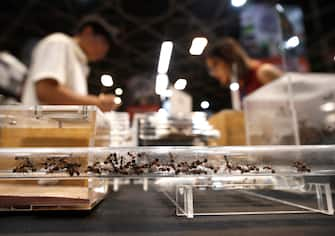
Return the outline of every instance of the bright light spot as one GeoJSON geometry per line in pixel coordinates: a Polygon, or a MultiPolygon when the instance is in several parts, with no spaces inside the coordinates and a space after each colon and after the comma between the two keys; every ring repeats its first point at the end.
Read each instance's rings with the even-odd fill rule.
{"type": "Polygon", "coordinates": [[[235,7],[241,7],[247,3],[247,0],[231,0],[231,5],[235,7]]]}
{"type": "Polygon", "coordinates": [[[221,188],[225,185],[221,182],[217,181],[218,182],[213,182],[212,186],[214,187],[212,188],[221,188]]]}
{"type": "Polygon", "coordinates": [[[161,48],[158,65],[158,73],[161,74],[166,74],[168,71],[171,57],[173,48],[173,43],[170,41],[166,41],[162,43],[161,48]]]}
{"type": "Polygon", "coordinates": [[[166,117],[168,115],[168,111],[164,108],[160,108],[158,111],[158,115],[160,115],[160,117],[166,117]]]}
{"type": "Polygon", "coordinates": [[[166,110],[164,108],[160,108],[158,111],[158,113],[166,113],[166,110]]]}
{"type": "Polygon", "coordinates": [[[298,36],[294,36],[290,38],[285,42],[285,48],[288,49],[292,49],[297,47],[300,43],[299,37],[298,36]]]}
{"type": "Polygon", "coordinates": [[[156,77],[156,81],[155,90],[156,94],[160,95],[164,95],[162,94],[166,93],[166,91],[168,87],[169,83],[169,79],[167,75],[165,74],[158,74],[156,77]]]}
{"type": "Polygon", "coordinates": [[[123,102],[122,101],[120,97],[115,97],[114,99],[114,103],[118,105],[119,105],[123,102]]]}
{"type": "Polygon", "coordinates": [[[172,90],[170,89],[168,89],[164,91],[163,92],[161,95],[161,96],[166,97],[171,97],[172,95],[172,90]]]}
{"type": "Polygon", "coordinates": [[[107,74],[103,74],[101,77],[101,82],[103,86],[108,87],[112,87],[113,85],[113,80],[112,76],[107,74]]]}
{"type": "Polygon", "coordinates": [[[206,47],[208,43],[208,42],[207,38],[203,37],[197,37],[192,40],[191,48],[190,46],[189,53],[192,55],[201,55],[206,47]]]}
{"type": "Polygon", "coordinates": [[[284,9],[282,5],[280,4],[276,4],[275,6],[277,11],[281,13],[285,12],[284,11],[284,9]]]}
{"type": "Polygon", "coordinates": [[[176,90],[184,90],[186,88],[187,84],[187,80],[185,79],[179,79],[175,82],[174,87],[176,90]]]}
{"type": "Polygon", "coordinates": [[[210,103],[207,101],[202,101],[200,105],[202,109],[208,109],[210,107],[210,103]]]}
{"type": "Polygon", "coordinates": [[[115,91],[115,95],[121,96],[123,94],[123,90],[120,88],[116,88],[115,91]]]}
{"type": "Polygon", "coordinates": [[[335,110],[335,103],[333,102],[328,102],[326,103],[321,105],[320,108],[322,111],[326,112],[330,112],[335,110]]]}
{"type": "Polygon", "coordinates": [[[234,82],[230,84],[230,90],[233,91],[238,91],[239,89],[239,84],[236,82],[234,82]]]}

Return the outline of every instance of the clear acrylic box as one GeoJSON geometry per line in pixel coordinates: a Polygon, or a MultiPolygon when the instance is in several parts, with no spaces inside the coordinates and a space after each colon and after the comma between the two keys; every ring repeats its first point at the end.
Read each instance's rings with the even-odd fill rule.
{"type": "MultiPolygon", "coordinates": [[[[86,147],[95,145],[105,127],[104,126],[102,113],[95,106],[19,106],[0,106],[0,147],[4,148],[15,147],[19,148],[28,147],[86,147]]],[[[7,192],[12,192],[16,200],[20,198],[20,204],[11,206],[14,208],[30,209],[30,205],[34,205],[34,209],[65,209],[69,210],[84,209],[89,209],[102,199],[104,194],[106,194],[108,186],[105,181],[99,181],[88,179],[43,180],[36,180],[16,179],[12,180],[2,181],[0,188],[0,194],[4,194],[7,192]],[[92,187],[105,190],[97,195],[92,190],[92,187]],[[63,199],[59,197],[63,195],[63,199]]],[[[8,167],[13,169],[13,162],[2,159],[0,159],[0,165],[2,169],[8,167]]],[[[87,157],[82,157],[79,162],[81,166],[87,166],[88,162],[87,157]]],[[[9,197],[1,203],[10,202],[9,197]]],[[[25,158],[25,153],[24,155],[18,158],[25,158]]]]}
{"type": "Polygon", "coordinates": [[[220,135],[218,131],[211,126],[208,122],[206,113],[200,112],[193,112],[188,114],[184,114],[180,116],[171,116],[164,112],[157,112],[155,113],[150,113],[136,114],[134,118],[134,127],[137,143],[140,146],[204,146],[208,144],[211,139],[217,139],[220,135]]]}
{"type": "Polygon", "coordinates": [[[16,106],[0,106],[0,147],[55,147],[92,146],[94,145],[96,134],[97,118],[103,114],[94,106],[16,106]]]}
{"type": "Polygon", "coordinates": [[[6,148],[0,149],[0,194],[2,210],[77,209],[89,209],[96,203],[96,199],[103,198],[107,192],[106,183],[117,185],[121,180],[130,179],[143,179],[144,189],[148,188],[148,182],[164,194],[176,205],[177,215],[191,218],[197,215],[266,214],[307,213],[321,213],[330,215],[334,213],[330,180],[335,174],[335,146],[251,146],[249,147],[166,147],[80,148],[6,148]],[[64,187],[58,188],[59,183],[69,184],[77,180],[85,180],[88,188],[79,188],[75,195],[71,195],[64,187]],[[35,192],[25,190],[33,182],[33,187],[38,188],[35,192]],[[18,180],[21,186],[14,187],[18,180]]]}
{"type": "Polygon", "coordinates": [[[286,145],[299,144],[306,145],[329,144],[335,144],[335,74],[326,74],[308,73],[304,74],[296,73],[287,73],[285,76],[261,88],[244,99],[245,123],[246,127],[247,141],[248,145],[286,145]]]}
{"type": "Polygon", "coordinates": [[[113,111],[113,112],[104,113],[105,116],[110,126],[109,135],[110,142],[108,146],[116,147],[125,146],[133,146],[132,131],[130,124],[130,118],[128,113],[124,112],[117,112],[113,111]]]}

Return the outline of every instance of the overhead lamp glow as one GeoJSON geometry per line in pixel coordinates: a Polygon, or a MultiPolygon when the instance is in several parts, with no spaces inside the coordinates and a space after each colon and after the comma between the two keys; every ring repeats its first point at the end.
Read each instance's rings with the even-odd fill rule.
{"type": "Polygon", "coordinates": [[[179,79],[175,82],[174,87],[176,90],[184,90],[186,88],[187,84],[187,80],[185,79],[179,79]]]}
{"type": "Polygon", "coordinates": [[[207,38],[203,37],[197,37],[192,40],[191,48],[190,46],[189,53],[192,55],[201,55],[206,47],[208,43],[208,42],[207,38]]]}
{"type": "Polygon", "coordinates": [[[335,111],[335,103],[333,102],[329,102],[322,104],[320,107],[321,111],[326,112],[330,112],[335,111]]]}
{"type": "Polygon", "coordinates": [[[120,88],[116,88],[115,91],[115,95],[121,96],[123,94],[123,90],[120,88]]]}
{"type": "Polygon", "coordinates": [[[233,91],[238,91],[240,86],[239,85],[237,82],[234,82],[230,84],[230,90],[233,91]]]}
{"type": "Polygon", "coordinates": [[[108,74],[103,74],[101,77],[101,82],[103,86],[108,87],[112,87],[114,83],[113,80],[112,76],[108,74]]]}
{"type": "Polygon", "coordinates": [[[167,113],[166,109],[162,108],[161,107],[158,111],[159,114],[167,114],[167,113]]]}
{"type": "Polygon", "coordinates": [[[290,38],[285,42],[285,48],[287,49],[291,49],[295,48],[300,44],[300,40],[298,36],[294,36],[290,38]]]}
{"type": "Polygon", "coordinates": [[[241,7],[247,3],[247,0],[231,0],[231,5],[235,7],[241,7]]]}
{"type": "Polygon", "coordinates": [[[167,75],[165,74],[158,74],[156,77],[156,81],[155,90],[156,94],[160,95],[164,95],[164,92],[165,94],[168,87],[169,83],[169,79],[167,75]]]}
{"type": "Polygon", "coordinates": [[[281,13],[285,12],[284,11],[284,9],[282,5],[277,3],[275,6],[277,11],[281,13]]]}
{"type": "Polygon", "coordinates": [[[114,98],[114,102],[116,105],[120,105],[122,102],[121,98],[120,97],[116,97],[114,98]]]}
{"type": "Polygon", "coordinates": [[[158,73],[161,74],[166,74],[168,71],[171,57],[173,48],[173,43],[170,41],[166,41],[162,43],[161,48],[158,65],[158,73]]]}
{"type": "Polygon", "coordinates": [[[161,95],[162,96],[168,98],[172,96],[172,90],[170,89],[168,89],[164,91],[163,92],[161,95]]]}
{"type": "Polygon", "coordinates": [[[210,103],[207,101],[202,101],[200,105],[201,108],[204,109],[208,109],[210,107],[210,103]]]}

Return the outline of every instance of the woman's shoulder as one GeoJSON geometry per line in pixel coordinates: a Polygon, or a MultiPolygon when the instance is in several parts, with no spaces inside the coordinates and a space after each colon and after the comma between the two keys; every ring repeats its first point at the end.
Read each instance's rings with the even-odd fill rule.
{"type": "Polygon", "coordinates": [[[250,59],[252,60],[249,60],[248,65],[249,63],[249,68],[256,71],[265,64],[267,64],[259,60],[254,59],[250,59]]]}
{"type": "Polygon", "coordinates": [[[283,73],[279,68],[274,65],[270,63],[262,63],[257,66],[257,77],[261,83],[265,84],[272,81],[273,80],[279,78],[283,73]]]}

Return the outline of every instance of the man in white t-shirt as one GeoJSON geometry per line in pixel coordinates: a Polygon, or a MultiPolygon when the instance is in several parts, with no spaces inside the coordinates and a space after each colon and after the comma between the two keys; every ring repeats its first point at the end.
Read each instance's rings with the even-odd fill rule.
{"type": "Polygon", "coordinates": [[[56,105],[95,105],[104,111],[108,111],[118,108],[114,101],[115,96],[102,94],[98,96],[87,95],[87,78],[89,71],[88,62],[98,61],[104,58],[109,50],[111,41],[113,40],[113,32],[110,26],[101,18],[97,16],[91,16],[83,19],[73,37],[67,35],[62,33],[55,33],[48,36],[41,40],[35,48],[33,52],[31,64],[28,74],[28,77],[23,91],[22,102],[27,105],[47,104],[56,105]]]}

